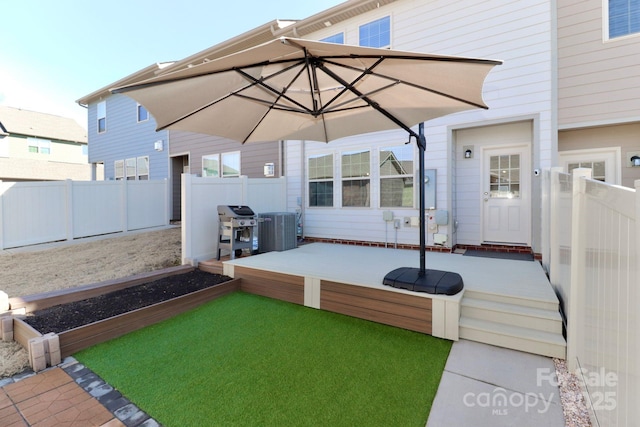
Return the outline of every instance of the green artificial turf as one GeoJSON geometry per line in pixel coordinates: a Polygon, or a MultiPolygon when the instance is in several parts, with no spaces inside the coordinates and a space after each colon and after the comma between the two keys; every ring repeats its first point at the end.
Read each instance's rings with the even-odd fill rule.
{"type": "Polygon", "coordinates": [[[234,425],[243,426],[424,426],[451,347],[450,342],[422,334],[241,292],[236,292],[171,319],[85,350],[74,356],[162,424],[166,426],[234,425]]]}

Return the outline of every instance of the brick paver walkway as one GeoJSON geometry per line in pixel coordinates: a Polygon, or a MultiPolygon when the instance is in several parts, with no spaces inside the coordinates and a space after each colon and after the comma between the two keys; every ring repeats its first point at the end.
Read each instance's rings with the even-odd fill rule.
{"type": "Polygon", "coordinates": [[[96,426],[105,427],[159,427],[158,423],[138,408],[94,373],[71,357],[71,363],[67,363],[7,384],[0,388],[0,427],[69,427],[73,426],[82,427],[96,426]]]}

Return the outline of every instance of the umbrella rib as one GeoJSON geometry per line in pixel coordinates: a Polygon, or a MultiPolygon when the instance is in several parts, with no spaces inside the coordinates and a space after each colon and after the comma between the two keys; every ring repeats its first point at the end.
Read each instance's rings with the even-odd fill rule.
{"type": "Polygon", "coordinates": [[[377,103],[369,98],[336,74],[329,69],[323,64],[318,64],[318,67],[334,79],[342,84],[352,92],[363,99],[369,105],[374,109],[406,131],[412,136],[414,136],[417,138],[418,135],[407,125],[383,108],[377,103]]]}
{"type": "MultiPolygon", "coordinates": [[[[363,71],[361,68],[350,66],[336,62],[327,60],[326,62],[332,65],[343,68],[364,73],[358,78],[360,78],[367,74],[373,75],[377,77],[389,80],[431,93],[461,102],[465,104],[484,109],[488,108],[486,105],[480,104],[446,93],[424,86],[391,77],[387,75],[372,71],[372,68],[368,68],[363,71]]],[[[420,60],[423,58],[408,58],[407,59],[420,60]]],[[[379,61],[374,65],[378,65],[381,61],[379,61]]],[[[392,59],[390,58],[380,58],[383,59],[392,59]]],[[[395,59],[397,57],[391,57],[395,59]]]]}

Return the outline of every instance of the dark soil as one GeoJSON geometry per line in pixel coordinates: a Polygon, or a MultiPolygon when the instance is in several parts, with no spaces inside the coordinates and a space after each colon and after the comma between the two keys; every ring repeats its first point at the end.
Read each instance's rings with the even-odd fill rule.
{"type": "Polygon", "coordinates": [[[197,270],[187,273],[170,276],[147,283],[115,291],[99,296],[79,301],[55,306],[30,313],[24,320],[41,333],[53,332],[58,333],[134,310],[140,308],[203,289],[231,280],[228,276],[213,274],[197,270]]]}

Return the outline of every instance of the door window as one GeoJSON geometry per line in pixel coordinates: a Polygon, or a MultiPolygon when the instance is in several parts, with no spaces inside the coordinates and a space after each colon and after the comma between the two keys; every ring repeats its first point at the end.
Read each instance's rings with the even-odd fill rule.
{"type": "Polygon", "coordinates": [[[520,197],[520,154],[490,156],[490,162],[489,178],[490,186],[490,198],[507,198],[511,199],[520,197]]]}

